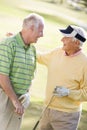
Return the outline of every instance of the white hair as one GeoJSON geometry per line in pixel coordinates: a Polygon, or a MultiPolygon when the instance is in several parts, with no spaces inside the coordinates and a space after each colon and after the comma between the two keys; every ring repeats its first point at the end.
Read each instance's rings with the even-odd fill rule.
{"type": "MultiPolygon", "coordinates": [[[[87,33],[86,32],[83,28],[73,25],[70,26],[73,27],[76,32],[85,38],[87,37],[87,33]]],[[[83,44],[83,42],[79,40],[80,42],[80,46],[84,45],[83,44]]],[[[78,38],[73,38],[76,39],[78,38]]]]}
{"type": "Polygon", "coordinates": [[[43,17],[35,13],[33,13],[29,14],[26,18],[24,18],[22,27],[24,28],[28,28],[33,25],[37,28],[39,27],[37,26],[41,25],[39,24],[44,25],[44,21],[43,17]]]}
{"type": "Polygon", "coordinates": [[[72,41],[76,41],[75,42],[78,40],[80,44],[78,45],[81,46],[83,45],[83,42],[82,42],[76,38],[74,37],[72,37],[72,41]]]}

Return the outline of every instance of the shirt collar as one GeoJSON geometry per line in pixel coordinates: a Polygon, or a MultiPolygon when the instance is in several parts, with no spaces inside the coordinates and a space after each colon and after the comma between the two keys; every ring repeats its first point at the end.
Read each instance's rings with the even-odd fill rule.
{"type": "MultiPolygon", "coordinates": [[[[76,56],[80,54],[82,50],[80,49],[79,51],[69,56],[71,57],[76,56]]],[[[66,52],[64,50],[64,55],[67,56],[66,52]]]]}
{"type": "Polygon", "coordinates": [[[27,49],[31,46],[29,45],[25,45],[25,44],[20,33],[19,33],[14,37],[16,37],[18,44],[24,48],[27,49]]]}

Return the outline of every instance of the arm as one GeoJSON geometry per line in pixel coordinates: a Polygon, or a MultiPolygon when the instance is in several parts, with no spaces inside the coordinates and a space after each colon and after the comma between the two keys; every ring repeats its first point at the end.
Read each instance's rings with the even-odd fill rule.
{"type": "Polygon", "coordinates": [[[87,63],[83,68],[80,74],[80,81],[78,81],[78,86],[79,84],[78,89],[74,87],[76,86],[73,87],[75,88],[69,89],[66,87],[68,86],[64,86],[62,87],[57,89],[58,93],[57,91],[57,95],[61,97],[66,96],[68,97],[66,98],[69,98],[75,101],[77,101],[82,102],[87,101],[87,63]]]}
{"type": "Polygon", "coordinates": [[[8,43],[8,41],[4,41],[0,43],[0,87],[2,87],[2,88],[5,92],[12,102],[12,103],[15,108],[15,112],[16,112],[21,115],[23,114],[24,110],[23,106],[21,104],[18,100],[16,95],[12,87],[9,76],[10,74],[11,69],[11,65],[13,61],[13,57],[12,53],[13,55],[12,51],[13,53],[12,46],[12,42],[11,45],[6,44],[8,43]]]}
{"type": "Polygon", "coordinates": [[[79,89],[77,90],[70,90],[70,92],[68,96],[70,98],[73,100],[81,101],[82,102],[87,101],[87,63],[83,69],[82,76],[82,78],[79,84],[79,89]]]}
{"type": "Polygon", "coordinates": [[[47,58],[46,54],[43,54],[39,52],[37,52],[37,57],[36,55],[37,61],[37,62],[41,64],[45,64],[46,66],[47,62],[47,58]]]}
{"type": "Polygon", "coordinates": [[[51,57],[53,53],[53,51],[43,52],[39,52],[38,50],[37,54],[36,59],[37,57],[37,62],[39,63],[47,66],[51,57]]]}
{"type": "Polygon", "coordinates": [[[70,90],[70,94],[67,96],[73,100],[81,101],[82,102],[87,101],[87,85],[86,87],[78,90],[70,90]]]}
{"type": "Polygon", "coordinates": [[[85,87],[82,89],[75,90],[71,90],[65,87],[60,86],[56,86],[55,90],[54,91],[54,95],[60,97],[62,97],[67,96],[67,97],[72,99],[72,100],[84,102],[85,101],[87,101],[87,87],[85,87]]]}
{"type": "Polygon", "coordinates": [[[9,77],[3,74],[0,74],[0,85],[4,91],[10,99],[12,102],[12,103],[15,108],[15,112],[21,115],[24,113],[24,108],[23,107],[19,101],[13,89],[12,88],[12,87],[9,77]]]}
{"type": "Polygon", "coordinates": [[[53,56],[59,53],[60,53],[61,49],[60,48],[56,48],[49,51],[45,52],[39,52],[38,50],[37,55],[37,62],[41,64],[43,64],[47,66],[48,66],[49,62],[51,61],[49,60],[55,57],[53,56]]]}

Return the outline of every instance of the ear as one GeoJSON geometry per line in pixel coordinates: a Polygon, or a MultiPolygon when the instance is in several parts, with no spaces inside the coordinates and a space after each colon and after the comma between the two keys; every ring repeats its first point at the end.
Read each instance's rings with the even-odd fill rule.
{"type": "Polygon", "coordinates": [[[32,26],[30,28],[32,32],[34,29],[34,25],[30,25],[32,26]]]}
{"type": "Polygon", "coordinates": [[[75,40],[77,41],[75,42],[78,47],[80,45],[80,41],[79,40],[75,40]]]}

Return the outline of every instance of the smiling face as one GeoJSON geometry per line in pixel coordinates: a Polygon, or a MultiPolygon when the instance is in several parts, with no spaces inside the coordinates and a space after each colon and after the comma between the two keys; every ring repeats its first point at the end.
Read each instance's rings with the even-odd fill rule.
{"type": "Polygon", "coordinates": [[[64,37],[60,40],[63,42],[63,47],[62,47],[64,51],[68,54],[73,54],[78,51],[80,46],[79,47],[80,44],[78,40],[73,40],[73,38],[71,37],[64,37]]]}

